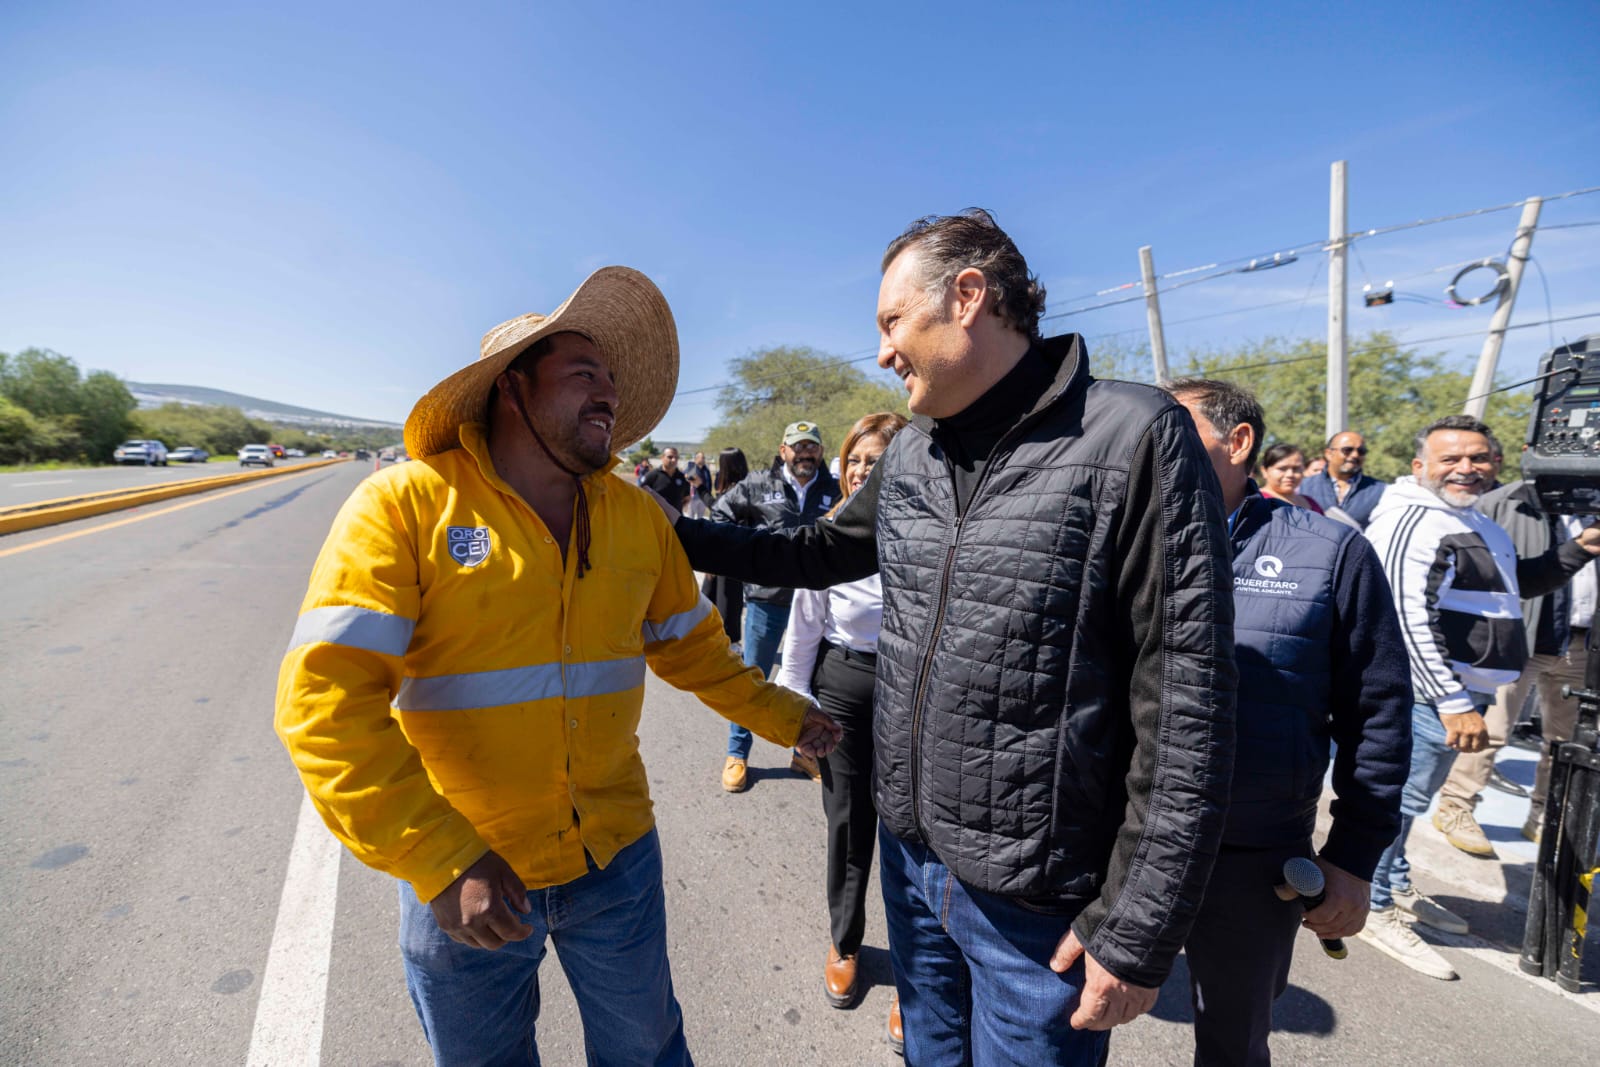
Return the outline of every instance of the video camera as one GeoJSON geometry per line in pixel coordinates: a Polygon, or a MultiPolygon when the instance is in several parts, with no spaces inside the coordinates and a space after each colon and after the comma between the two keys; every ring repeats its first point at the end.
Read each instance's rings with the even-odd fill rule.
{"type": "MultiPolygon", "coordinates": [[[[1550,743],[1551,772],[1520,962],[1523,971],[1549,978],[1572,993],[1581,988],[1581,963],[1587,932],[1591,889],[1600,873],[1600,704],[1600,643],[1588,648],[1584,688],[1564,691],[1565,698],[1578,700],[1578,718],[1572,739],[1550,743]]],[[[1600,515],[1600,335],[1554,349],[1542,358],[1539,390],[1530,419],[1522,470],[1547,515],[1600,515]]]]}
{"type": "Polygon", "coordinates": [[[1533,483],[1543,509],[1551,515],[1600,514],[1600,335],[1591,335],[1576,342],[1552,349],[1540,362],[1540,386],[1530,420],[1522,463],[1523,477],[1533,483]]]}

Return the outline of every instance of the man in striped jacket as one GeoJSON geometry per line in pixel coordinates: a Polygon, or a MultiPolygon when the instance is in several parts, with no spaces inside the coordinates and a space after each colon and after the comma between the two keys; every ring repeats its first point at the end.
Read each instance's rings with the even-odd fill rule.
{"type": "Polygon", "coordinates": [[[1532,559],[1519,559],[1508,534],[1474,507],[1493,482],[1499,445],[1487,425],[1468,415],[1454,415],[1437,420],[1416,435],[1412,477],[1400,479],[1385,493],[1366,532],[1382,560],[1399,612],[1417,701],[1412,712],[1412,761],[1402,797],[1400,834],[1380,859],[1372,881],[1369,921],[1360,937],[1418,972],[1446,980],[1456,976],[1446,961],[1413,934],[1399,916],[1406,911],[1415,921],[1452,933],[1467,933],[1466,922],[1413,887],[1404,847],[1412,822],[1426,810],[1448,775],[1457,752],[1477,752],[1488,742],[1483,713],[1498,686],[1516,681],[1528,656],[1518,596],[1537,596],[1556,588],[1600,552],[1600,525],[1588,527],[1578,537],[1532,559]]]}

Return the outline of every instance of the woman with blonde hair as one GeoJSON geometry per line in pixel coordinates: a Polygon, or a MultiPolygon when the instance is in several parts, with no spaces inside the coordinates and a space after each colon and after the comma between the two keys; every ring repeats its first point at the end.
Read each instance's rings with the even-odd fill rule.
{"type": "MultiPolygon", "coordinates": [[[[872,725],[876,650],[882,615],[881,589],[877,575],[822,590],[796,590],[775,682],[812,697],[843,726],[844,735],[835,751],[820,761],[823,804],[828,824],[826,889],[831,923],[831,942],[825,970],[824,994],[835,1008],[851,1007],[858,999],[857,958],[864,934],[866,903],[878,821],[872,790],[874,751],[872,725]]],[[[840,454],[840,482],[844,493],[839,506],[866,481],[874,465],[907,420],[897,413],[881,412],[861,417],[844,439],[840,454]]],[[[889,1040],[899,1047],[900,1030],[897,998],[891,1005],[889,1040]]]]}

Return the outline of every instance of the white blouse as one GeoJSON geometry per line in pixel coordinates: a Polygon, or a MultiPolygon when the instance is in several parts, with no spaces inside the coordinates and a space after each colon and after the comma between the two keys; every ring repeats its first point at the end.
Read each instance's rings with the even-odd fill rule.
{"type": "Polygon", "coordinates": [[[882,617],[881,583],[878,574],[821,590],[795,590],[782,650],[782,663],[773,679],[777,684],[808,697],[812,696],[810,683],[823,640],[860,652],[876,652],[882,617]]]}

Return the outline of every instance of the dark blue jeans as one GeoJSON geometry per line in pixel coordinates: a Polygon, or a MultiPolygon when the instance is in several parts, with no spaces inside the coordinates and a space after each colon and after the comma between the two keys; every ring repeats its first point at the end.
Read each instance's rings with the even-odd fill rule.
{"type": "Polygon", "coordinates": [[[540,1062],[534,1035],[540,1007],[538,969],[546,953],[546,938],[553,942],[581,1014],[588,1065],[691,1065],[668,964],[659,838],[654,829],[621,851],[604,870],[594,867],[573,882],[527,893],[532,912],[521,920],[535,928],[531,937],[492,951],[456,943],[439,930],[429,906],[420,902],[408,883],[400,882],[400,942],[410,995],[439,1067],[466,1065],[536,1067],[540,1062]]]}
{"type": "MultiPolygon", "coordinates": [[[[744,607],[744,632],[742,646],[743,662],[747,665],[756,666],[770,679],[790,613],[790,605],[747,600],[744,607]]],[[[747,760],[753,744],[753,736],[749,730],[735,723],[730,723],[726,755],[747,760]]]]}
{"type": "Polygon", "coordinates": [[[907,1063],[922,1067],[1049,1067],[1100,1067],[1109,1048],[1109,1033],[1074,1029],[1068,1024],[1084,983],[1085,969],[1082,959],[1064,975],[1053,972],[1047,964],[1075,914],[1045,914],[1005,897],[985,893],[960,883],[931,851],[879,827],[880,877],[885,902],[891,961],[900,998],[907,1063]]]}

